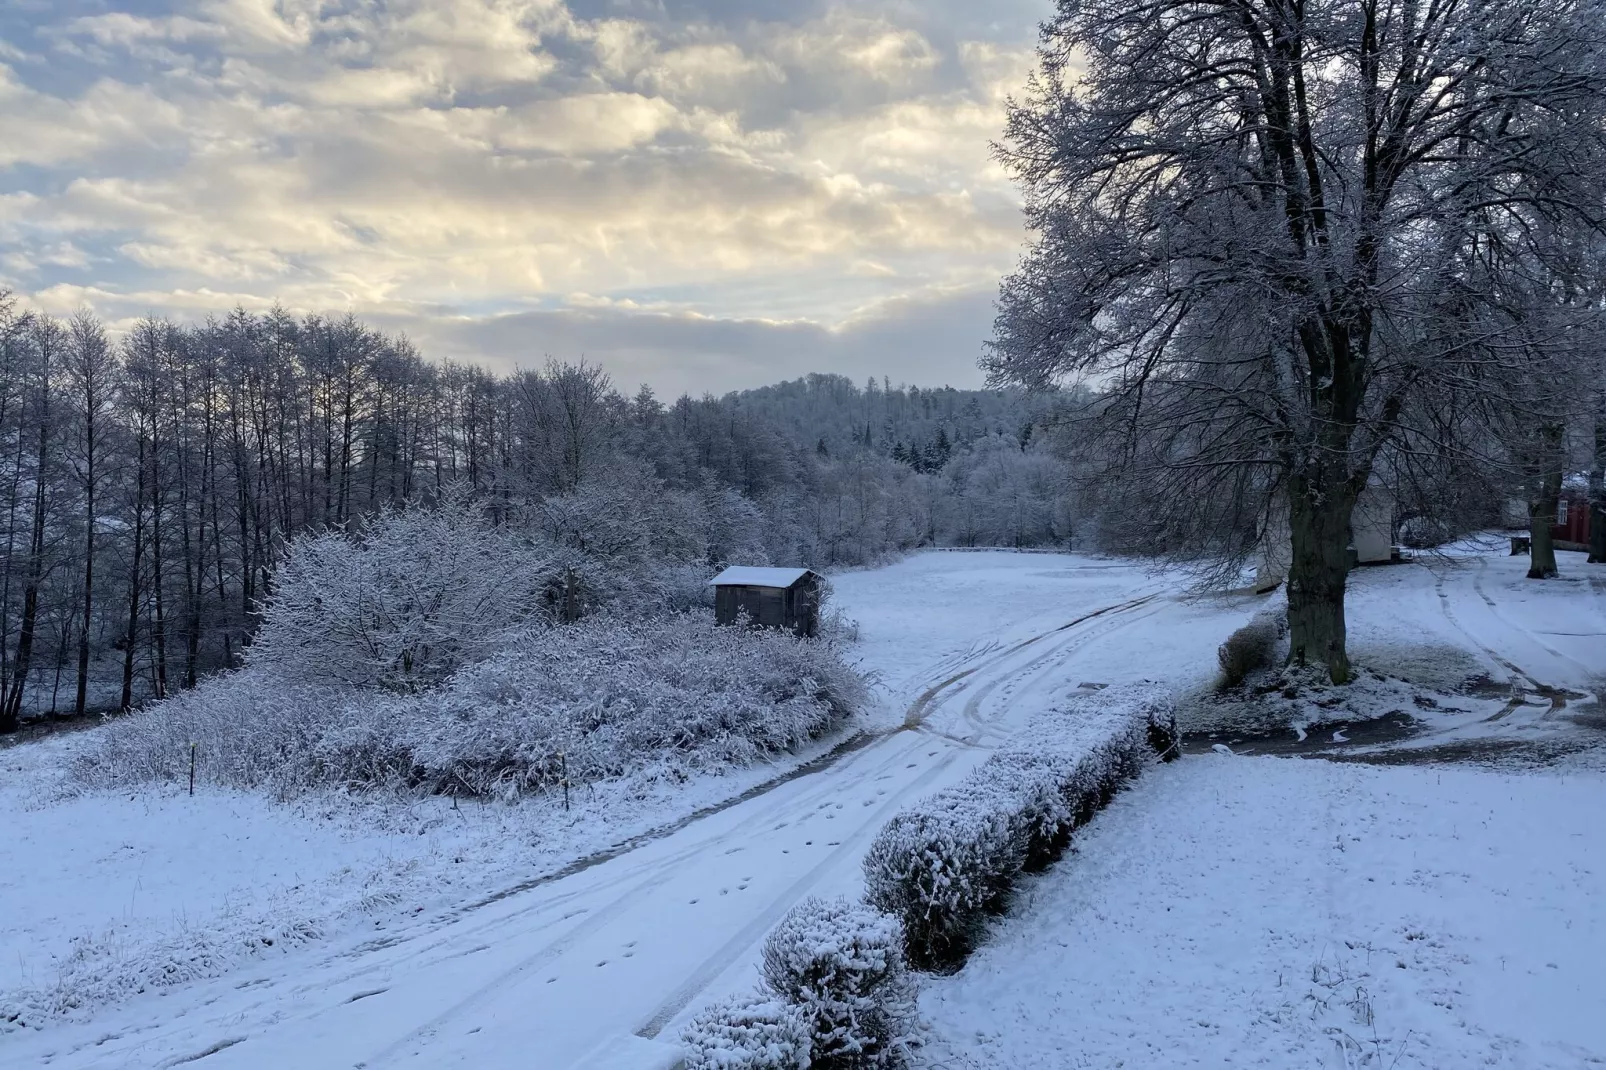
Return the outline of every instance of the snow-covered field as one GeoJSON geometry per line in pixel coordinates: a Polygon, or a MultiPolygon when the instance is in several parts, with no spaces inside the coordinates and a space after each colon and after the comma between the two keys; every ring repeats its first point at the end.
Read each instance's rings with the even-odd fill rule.
{"type": "MultiPolygon", "coordinates": [[[[837,605],[860,626],[855,657],[878,676],[881,701],[855,744],[794,779],[784,775],[832,745],[779,765],[637,794],[606,788],[579,794],[567,814],[555,800],[485,805],[430,799],[394,812],[330,800],[285,806],[255,795],[212,792],[58,797],[60,771],[84,734],[0,750],[1,857],[23,860],[0,875],[0,1001],[58,996],[69,1014],[0,1035],[0,1064],[124,1068],[164,1066],[203,1055],[209,1067],[567,1067],[596,1045],[626,1034],[670,1036],[705,1001],[751,986],[757,945],[777,918],[802,896],[856,891],[866,842],[899,805],[957,780],[1026,718],[1080,683],[1156,679],[1186,691],[1211,679],[1216,646],[1269,598],[1182,598],[1173,581],[1120,562],[1080,555],[921,553],[893,566],[836,577],[837,605]]],[[[1606,589],[1581,578],[1525,586],[1516,560],[1478,556],[1356,573],[1350,621],[1356,659],[1437,687],[1480,672],[1528,697],[1542,688],[1583,690],[1606,666],[1606,589]]],[[[1370,812],[1405,836],[1445,815],[1390,824],[1366,787],[1343,793],[1329,783],[1385,784],[1406,804],[1431,810],[1433,777],[1489,777],[1511,786],[1552,780],[1413,766],[1386,770],[1290,761],[1199,757],[1159,772],[1099,821],[1081,851],[1040,881],[1031,902],[1046,902],[1059,880],[1094,880],[1085,861],[1125,822],[1178,823],[1161,810],[1176,800],[1199,825],[1190,847],[1167,869],[1165,835],[1140,848],[1159,886],[1144,901],[1199,899],[1222,865],[1179,879],[1240,822],[1213,807],[1219,794],[1268,830],[1285,820],[1289,834],[1257,833],[1234,849],[1240,890],[1273,880],[1292,852],[1316,867],[1337,849],[1303,830],[1317,819],[1279,801],[1311,776],[1306,808],[1345,798],[1357,828],[1370,812]],[[1265,781],[1265,814],[1236,786],[1265,781]]],[[[1606,782],[1578,772],[1536,800],[1505,787],[1508,819],[1577,829],[1551,810],[1606,798],[1606,782]]],[[[1008,998],[1005,974],[965,995],[987,951],[966,972],[935,987],[927,1008],[938,1034],[951,1037],[984,991],[1008,998]]],[[[1526,702],[1487,731],[1540,735],[1571,730],[1578,702],[1526,702]]],[[[1587,836],[1550,838],[1552,870],[1588,882],[1587,836]]],[[[1166,959],[1153,956],[1099,966],[1164,991],[1166,959]]],[[[1464,895],[1499,898],[1497,889],[1469,862],[1457,870],[1464,895]]],[[[1407,999],[1388,1004],[1407,1028],[1432,1016],[1407,999]]],[[[1117,921],[1134,907],[1114,900],[1078,907],[1117,921]]],[[[1389,901],[1372,899],[1370,924],[1392,932],[1389,901]]],[[[1220,1028],[1243,1030],[1255,1008],[1242,1000],[1220,1028]]],[[[1471,954],[1451,945],[1435,961],[1459,984],[1455,955],[1471,954]]],[[[1472,707],[1435,727],[1469,732],[1472,707]]],[[[1220,1016],[1223,1003],[1200,991],[1199,1013],[1220,1016]]],[[[1085,1049],[1085,1065],[1108,1065],[1107,1048],[1085,1049]]],[[[1166,1013],[1186,1016],[1188,985],[1166,1013]]],[[[1085,1032],[1060,1008],[1071,1040],[1085,1032]]],[[[1258,948],[1259,930],[1237,941],[1258,948]]]]}
{"type": "Polygon", "coordinates": [[[837,578],[838,605],[860,624],[859,658],[881,677],[881,705],[864,726],[872,738],[822,771],[793,780],[607,860],[610,846],[785,773],[784,766],[696,782],[679,792],[637,800],[579,798],[569,816],[549,803],[479,806],[427,799],[399,814],[333,804],[286,807],[241,794],[102,795],[52,802],[61,767],[84,736],[67,736],[0,752],[15,820],[0,833],[6,853],[30,859],[0,891],[0,935],[7,990],[85,997],[67,1018],[0,1038],[8,1054],[67,1066],[150,1067],[231,1041],[207,1060],[210,1066],[400,1064],[495,1066],[539,1041],[543,1064],[560,1068],[612,1034],[663,1030],[701,999],[748,983],[752,949],[777,917],[803,894],[853,890],[864,843],[900,803],[958,778],[986,753],[981,746],[1078,681],[1184,673],[1208,662],[1219,639],[1254,610],[1250,602],[1180,604],[1156,578],[1128,565],[1068,555],[922,554],[891,567],[837,578]],[[545,884],[541,876],[596,851],[599,863],[545,884]],[[1132,642],[1171,652],[1135,669],[1132,642]],[[142,981],[148,990],[117,1004],[113,996],[142,981]],[[221,976],[167,985],[186,970],[221,976]]]}
{"type": "Polygon", "coordinates": [[[1035,1068],[1172,1067],[1583,1068],[1606,1063],[1606,1021],[1600,965],[1606,957],[1606,778],[1517,774],[1459,767],[1390,767],[1211,754],[1187,759],[1117,799],[1080,840],[1076,855],[1028,885],[1012,914],[958,976],[929,981],[922,1006],[936,1033],[927,1061],[930,1066],[1035,1068]]]}

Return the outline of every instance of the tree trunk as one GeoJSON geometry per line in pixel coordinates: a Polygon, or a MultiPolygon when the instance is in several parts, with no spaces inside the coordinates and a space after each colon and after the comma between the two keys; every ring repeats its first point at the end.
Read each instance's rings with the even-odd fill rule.
{"type": "Polygon", "coordinates": [[[1291,557],[1287,580],[1288,619],[1290,634],[1289,663],[1297,665],[1322,665],[1335,685],[1347,683],[1353,676],[1346,649],[1345,592],[1349,563],[1349,527],[1354,500],[1341,483],[1319,488],[1297,479],[1290,496],[1291,557]]]}
{"type": "Polygon", "coordinates": [[[19,725],[22,703],[29,673],[37,625],[39,593],[43,572],[46,518],[45,474],[49,440],[48,416],[40,424],[29,562],[16,656],[13,665],[10,694],[0,697],[0,733],[15,731],[19,725]]]}
{"type": "Polygon", "coordinates": [[[1563,478],[1563,427],[1553,424],[1540,428],[1541,459],[1534,490],[1529,498],[1530,538],[1530,566],[1526,578],[1543,579],[1556,577],[1558,573],[1551,528],[1556,524],[1558,507],[1563,478]]]}
{"type": "Polygon", "coordinates": [[[0,731],[7,731],[4,727],[6,701],[9,694],[12,665],[10,659],[10,602],[13,571],[15,563],[13,555],[16,548],[16,515],[20,501],[21,474],[23,467],[27,436],[23,427],[19,425],[17,433],[17,451],[11,459],[12,473],[7,500],[7,532],[4,579],[0,583],[0,731]]]}
{"type": "Polygon", "coordinates": [[[165,583],[163,563],[162,511],[163,505],[157,444],[152,442],[152,532],[151,549],[153,565],[152,590],[154,614],[151,631],[151,640],[154,653],[153,661],[155,699],[165,698],[168,692],[166,654],[165,583]]]}
{"type": "Polygon", "coordinates": [[[146,440],[142,432],[138,437],[138,450],[136,484],[134,499],[134,539],[129,581],[128,615],[125,636],[123,673],[119,707],[126,712],[132,708],[132,689],[141,597],[141,572],[144,537],[144,515],[146,472],[145,464],[146,440]]]}
{"type": "Polygon", "coordinates": [[[95,399],[92,392],[86,396],[86,424],[85,529],[82,617],[82,625],[79,641],[74,711],[79,717],[85,713],[87,702],[87,683],[90,658],[89,637],[93,622],[93,610],[96,512],[96,450],[95,399]]]}
{"type": "Polygon", "coordinates": [[[1606,395],[1598,403],[1594,426],[1594,450],[1589,476],[1589,493],[1588,497],[1589,513],[1589,563],[1606,564],[1606,395]]]}
{"type": "Polygon", "coordinates": [[[1555,523],[1562,479],[1562,473],[1559,469],[1542,475],[1538,493],[1529,503],[1530,531],[1530,566],[1526,578],[1535,579],[1555,578],[1558,574],[1552,532],[1555,523]]]}

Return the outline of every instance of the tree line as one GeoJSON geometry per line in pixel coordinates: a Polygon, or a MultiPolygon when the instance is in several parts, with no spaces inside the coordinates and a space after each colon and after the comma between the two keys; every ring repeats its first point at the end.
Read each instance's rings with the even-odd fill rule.
{"type": "Polygon", "coordinates": [[[473,364],[430,361],[404,338],[388,337],[355,318],[239,311],[192,325],[147,317],[116,339],[87,311],[62,319],[26,311],[14,296],[0,293],[0,730],[33,713],[121,709],[195,685],[206,673],[241,663],[288,539],[312,530],[357,530],[380,509],[433,501],[459,487],[497,522],[517,522],[595,562],[622,561],[641,571],[666,561],[708,567],[733,561],[825,567],[866,563],[923,544],[1059,545],[1076,537],[1080,518],[1060,465],[1020,430],[1035,418],[1021,391],[924,390],[817,375],[757,391],[660,402],[647,387],[627,397],[597,367],[558,363],[499,376],[473,364]]]}

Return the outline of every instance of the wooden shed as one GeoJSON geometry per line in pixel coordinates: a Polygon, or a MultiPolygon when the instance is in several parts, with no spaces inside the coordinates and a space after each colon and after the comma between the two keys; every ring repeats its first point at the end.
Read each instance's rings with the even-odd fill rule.
{"type": "Polygon", "coordinates": [[[813,637],[818,629],[823,577],[809,569],[744,566],[730,566],[710,581],[716,596],[716,621],[721,624],[733,624],[746,618],[758,626],[788,629],[800,636],[813,637]]]}

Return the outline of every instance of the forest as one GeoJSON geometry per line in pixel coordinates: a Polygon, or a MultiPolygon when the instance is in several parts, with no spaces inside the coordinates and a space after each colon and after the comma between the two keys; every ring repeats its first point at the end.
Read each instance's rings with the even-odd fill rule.
{"type": "Polygon", "coordinates": [[[545,613],[572,621],[624,594],[671,608],[702,596],[700,583],[726,562],[848,568],[928,545],[1072,546],[1081,536],[1073,488],[1041,432],[1045,408],[1021,390],[925,389],[818,374],[758,390],[661,402],[647,386],[627,395],[595,366],[551,360],[502,376],[470,363],[431,360],[404,338],[388,337],[355,318],[243,311],[192,325],[148,318],[115,337],[87,311],[63,320],[27,311],[14,295],[0,298],[0,730],[36,714],[124,710],[195,686],[206,674],[242,664],[288,546],[297,536],[331,532],[359,536],[375,514],[462,495],[563,564],[545,589],[545,613]]]}

